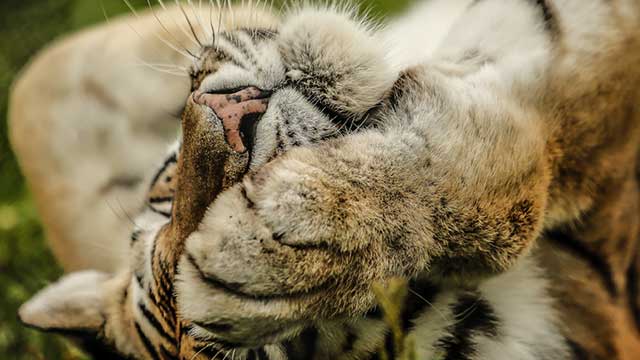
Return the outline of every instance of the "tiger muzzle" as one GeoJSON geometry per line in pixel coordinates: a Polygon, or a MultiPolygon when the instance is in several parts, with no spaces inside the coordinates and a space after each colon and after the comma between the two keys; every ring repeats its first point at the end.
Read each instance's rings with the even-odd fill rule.
{"type": "Polygon", "coordinates": [[[179,318],[172,292],[163,289],[173,289],[178,263],[183,253],[185,239],[197,229],[210,205],[222,191],[239,182],[248,170],[250,158],[250,150],[257,122],[267,108],[270,92],[253,87],[248,87],[236,92],[227,94],[205,93],[196,91],[188,97],[182,117],[182,145],[178,159],[177,180],[172,209],[171,219],[158,234],[155,250],[156,261],[161,272],[162,283],[153,293],[166,293],[163,319],[169,324],[176,324],[175,333],[176,349],[171,349],[171,353],[177,352],[180,359],[195,358],[191,352],[194,339],[188,334],[189,324],[179,318]]]}

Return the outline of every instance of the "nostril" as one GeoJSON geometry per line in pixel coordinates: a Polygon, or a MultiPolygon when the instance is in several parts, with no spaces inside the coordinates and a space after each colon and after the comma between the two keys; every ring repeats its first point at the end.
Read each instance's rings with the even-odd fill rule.
{"type": "Polygon", "coordinates": [[[260,89],[257,88],[259,92],[258,93],[256,97],[256,99],[262,99],[269,98],[273,93],[273,91],[260,89]]]}
{"type": "Polygon", "coordinates": [[[271,95],[273,91],[260,89],[256,87],[251,86],[230,94],[194,91],[193,95],[193,99],[196,103],[207,106],[213,110],[216,115],[222,122],[225,133],[225,138],[234,151],[241,153],[246,151],[252,140],[253,132],[251,131],[262,114],[266,112],[268,103],[268,99],[271,95]]]}

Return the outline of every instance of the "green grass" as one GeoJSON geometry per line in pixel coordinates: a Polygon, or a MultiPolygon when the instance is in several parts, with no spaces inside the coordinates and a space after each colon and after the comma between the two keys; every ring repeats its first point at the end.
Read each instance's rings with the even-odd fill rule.
{"type": "MultiPolygon", "coordinates": [[[[40,49],[55,38],[94,23],[104,21],[103,7],[110,18],[128,10],[121,0],[0,0],[0,359],[85,359],[65,338],[28,329],[16,322],[16,309],[38,290],[61,275],[61,271],[45,244],[42,228],[22,175],[7,140],[7,96],[10,85],[22,67],[40,49]]],[[[406,4],[409,0],[362,1],[364,7],[371,8],[372,15],[377,16],[398,10],[406,4]]],[[[146,0],[131,0],[135,7],[141,8],[146,6],[146,0]]]]}

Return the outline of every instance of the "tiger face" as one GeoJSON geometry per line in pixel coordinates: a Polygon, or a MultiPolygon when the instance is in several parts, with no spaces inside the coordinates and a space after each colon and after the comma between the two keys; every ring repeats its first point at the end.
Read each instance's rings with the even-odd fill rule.
{"type": "MultiPolygon", "coordinates": [[[[294,147],[305,148],[350,133],[378,125],[375,119],[397,76],[386,63],[372,31],[343,10],[307,9],[294,11],[275,26],[247,26],[212,34],[213,42],[202,47],[191,69],[192,93],[187,97],[182,120],[182,138],[172,149],[152,181],[144,210],[136,219],[136,227],[131,235],[130,267],[115,275],[88,271],[70,274],[43,290],[20,309],[21,321],[41,329],[75,334],[95,345],[95,339],[123,356],[156,359],[179,358],[221,358],[233,351],[235,357],[246,358],[256,354],[272,358],[282,357],[281,343],[295,337],[312,323],[344,318],[370,310],[374,302],[369,287],[383,267],[399,266],[382,262],[374,267],[379,249],[363,244],[342,245],[310,241],[293,241],[285,224],[264,224],[259,218],[263,212],[284,212],[265,198],[277,183],[273,179],[290,176],[284,168],[277,174],[270,174],[270,165],[294,147]],[[254,208],[258,200],[266,206],[254,208]]],[[[321,224],[309,223],[309,229],[328,239],[321,224]]]]}

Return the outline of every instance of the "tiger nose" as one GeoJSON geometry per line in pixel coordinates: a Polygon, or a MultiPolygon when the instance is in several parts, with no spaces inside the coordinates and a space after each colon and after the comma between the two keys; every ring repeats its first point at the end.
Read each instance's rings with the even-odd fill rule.
{"type": "Polygon", "coordinates": [[[192,94],[194,102],[198,104],[205,105],[212,109],[216,115],[222,122],[227,141],[234,151],[241,153],[246,151],[246,147],[240,129],[247,126],[246,122],[251,121],[257,121],[260,115],[266,112],[271,91],[261,89],[251,86],[230,94],[224,94],[208,93],[197,90],[192,94]]]}

